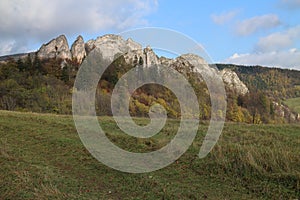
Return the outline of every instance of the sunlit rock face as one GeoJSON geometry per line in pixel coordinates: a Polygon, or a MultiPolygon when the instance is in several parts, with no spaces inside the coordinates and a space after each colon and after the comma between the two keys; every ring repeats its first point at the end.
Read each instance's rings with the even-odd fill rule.
{"type": "Polygon", "coordinates": [[[229,69],[223,69],[220,73],[225,84],[225,85],[238,94],[243,95],[247,94],[249,91],[249,90],[245,84],[240,80],[237,74],[233,71],[229,69]]]}
{"type": "Polygon", "coordinates": [[[67,40],[65,36],[64,35],[60,35],[60,36],[52,40],[48,43],[47,44],[43,44],[39,50],[37,51],[37,55],[40,59],[44,59],[55,58],[65,60],[69,59],[70,61],[72,58],[72,57],[67,40]]]}
{"type": "Polygon", "coordinates": [[[72,44],[71,49],[72,59],[77,62],[80,63],[81,63],[86,56],[85,44],[83,39],[82,36],[78,36],[74,43],[72,44]]]}
{"type": "Polygon", "coordinates": [[[112,61],[118,56],[130,51],[141,49],[143,47],[139,44],[130,39],[126,40],[124,40],[121,36],[110,34],[96,38],[98,39],[94,40],[89,40],[86,44],[85,48],[88,53],[95,48],[97,48],[101,53],[104,59],[106,59],[112,61]]]}

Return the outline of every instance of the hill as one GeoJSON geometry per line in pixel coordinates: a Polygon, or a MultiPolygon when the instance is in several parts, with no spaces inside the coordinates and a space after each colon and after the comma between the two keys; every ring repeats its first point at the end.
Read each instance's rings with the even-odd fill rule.
{"type": "MultiPolygon", "coordinates": [[[[197,137],[193,144],[181,158],[166,168],[148,174],[131,174],[119,172],[105,166],[92,157],[82,144],[77,134],[71,116],[0,111],[0,171],[0,196],[4,199],[118,199],[272,199],[297,199],[300,195],[300,155],[300,125],[252,125],[227,123],[218,143],[210,154],[204,159],[200,159],[196,156],[208,125],[202,124],[199,129],[197,137]]],[[[156,150],[169,141],[173,136],[179,124],[178,120],[169,120],[161,133],[149,139],[144,139],[137,140],[123,134],[117,127],[112,118],[106,117],[100,117],[99,122],[111,140],[119,146],[125,149],[138,152],[144,152],[156,150]]],[[[138,123],[146,123],[147,119],[138,118],[138,123]]]]}
{"type": "MultiPolygon", "coordinates": [[[[226,121],[253,123],[277,123],[300,122],[300,118],[298,114],[282,103],[285,99],[300,97],[300,71],[271,68],[256,66],[242,66],[217,64],[218,70],[208,65],[205,60],[196,55],[186,54],[173,59],[158,57],[150,47],[144,48],[139,44],[130,39],[125,40],[119,36],[110,34],[99,37],[97,39],[84,42],[80,35],[69,49],[66,37],[62,35],[41,46],[37,52],[7,56],[0,58],[0,109],[19,111],[28,111],[45,113],[71,114],[71,106],[73,86],[76,75],[82,63],[91,52],[96,49],[102,54],[102,59],[111,63],[102,76],[97,87],[96,98],[96,110],[98,115],[112,115],[110,101],[113,89],[118,80],[130,69],[136,68],[134,79],[138,82],[138,78],[146,78],[145,68],[151,67],[154,77],[161,79],[159,68],[152,66],[163,65],[176,70],[184,76],[192,86],[197,96],[200,110],[199,116],[200,120],[208,120],[211,116],[211,102],[207,86],[203,79],[201,72],[213,71],[223,79],[227,96],[227,113],[217,112],[218,117],[226,116],[226,121]],[[197,68],[187,60],[191,57],[196,58],[197,62],[201,68],[197,68]]],[[[130,99],[129,111],[132,116],[147,117],[151,105],[158,103],[165,107],[168,117],[175,118],[181,118],[180,106],[175,96],[169,89],[152,84],[148,84],[135,90],[130,99]]]]}
{"type": "Polygon", "coordinates": [[[230,69],[236,72],[240,78],[246,85],[251,91],[255,91],[260,90],[264,92],[275,99],[282,99],[280,100],[296,97],[300,97],[300,71],[287,69],[275,68],[271,68],[259,66],[249,66],[226,64],[217,64],[218,69],[222,70],[223,68],[230,69]]]}

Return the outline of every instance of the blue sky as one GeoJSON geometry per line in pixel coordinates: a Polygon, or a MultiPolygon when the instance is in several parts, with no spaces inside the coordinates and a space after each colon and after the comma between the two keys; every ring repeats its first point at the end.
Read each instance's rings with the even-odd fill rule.
{"type": "Polygon", "coordinates": [[[36,50],[44,43],[61,34],[65,34],[71,44],[80,33],[86,41],[108,33],[116,33],[134,28],[141,28],[147,26],[174,29],[192,38],[202,45],[215,62],[251,65],[279,66],[279,67],[300,69],[300,0],[293,0],[235,1],[231,0],[223,1],[212,0],[206,1],[136,0],[93,0],[79,1],[67,0],[63,1],[57,0],[50,1],[22,0],[1,0],[0,5],[0,55],[11,54],[36,50]]]}

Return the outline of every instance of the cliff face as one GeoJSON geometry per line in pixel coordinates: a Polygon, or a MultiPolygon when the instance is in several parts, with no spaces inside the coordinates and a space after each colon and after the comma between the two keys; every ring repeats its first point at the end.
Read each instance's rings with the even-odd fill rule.
{"type": "Polygon", "coordinates": [[[83,60],[86,56],[85,44],[83,39],[82,36],[78,36],[74,43],[72,44],[71,49],[72,59],[78,62],[78,63],[82,63],[83,60]]]}
{"type": "Polygon", "coordinates": [[[123,54],[129,51],[132,51],[142,49],[142,46],[139,44],[130,39],[126,40],[125,40],[120,36],[109,34],[110,35],[105,35],[101,37],[99,37],[95,40],[90,40],[85,44],[85,48],[88,53],[95,48],[99,49],[103,57],[103,58],[108,60],[113,61],[116,56],[119,55],[123,54]]]}
{"type": "Polygon", "coordinates": [[[43,44],[39,50],[37,52],[37,57],[39,57],[41,59],[55,58],[65,60],[69,59],[70,61],[72,57],[67,40],[65,36],[64,35],[60,35],[60,36],[52,40],[48,43],[47,44],[43,44]]]}
{"type": "Polygon", "coordinates": [[[249,91],[249,90],[245,84],[240,80],[237,74],[233,71],[229,69],[223,69],[220,73],[225,84],[231,89],[238,94],[244,95],[248,93],[249,91]]]}

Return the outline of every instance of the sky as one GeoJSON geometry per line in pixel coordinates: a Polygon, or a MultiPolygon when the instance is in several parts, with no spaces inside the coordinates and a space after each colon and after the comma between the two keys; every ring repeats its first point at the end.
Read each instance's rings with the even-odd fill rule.
{"type": "Polygon", "coordinates": [[[157,27],[171,29],[187,35],[203,46],[213,61],[217,63],[225,63],[249,65],[260,65],[272,67],[291,68],[300,70],[300,0],[268,0],[260,1],[256,0],[246,1],[229,0],[225,1],[209,0],[204,1],[194,0],[187,1],[155,0],[56,0],[49,1],[42,0],[0,0],[0,56],[5,55],[35,51],[43,44],[62,34],[66,35],[70,46],[78,35],[82,35],[85,41],[110,33],[116,34],[120,32],[136,28],[151,27],[157,27]]]}

